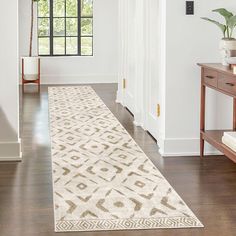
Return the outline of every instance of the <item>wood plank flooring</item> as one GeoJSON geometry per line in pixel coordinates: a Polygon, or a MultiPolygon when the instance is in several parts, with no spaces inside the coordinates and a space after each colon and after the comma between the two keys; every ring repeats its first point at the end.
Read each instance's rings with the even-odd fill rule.
{"type": "Polygon", "coordinates": [[[73,236],[77,235],[84,236],[156,236],[160,235],[167,236],[193,236],[197,235],[202,236],[213,236],[218,235],[227,236],[236,235],[236,165],[227,158],[222,156],[214,157],[206,157],[202,160],[198,157],[180,157],[162,158],[158,153],[158,148],[155,142],[148,133],[133,125],[133,118],[129,112],[120,105],[115,103],[115,98],[117,87],[115,84],[98,84],[92,86],[110,109],[163,174],[206,227],[202,229],[176,229],[135,231],[93,232],[83,233],[79,232],[69,233],[54,233],[52,187],[51,170],[50,143],[48,125],[48,111],[47,86],[42,86],[40,94],[35,93],[31,93],[31,88],[27,88],[25,93],[21,98],[21,135],[23,142],[22,148],[24,154],[22,163],[0,163],[0,236],[73,236]]]}

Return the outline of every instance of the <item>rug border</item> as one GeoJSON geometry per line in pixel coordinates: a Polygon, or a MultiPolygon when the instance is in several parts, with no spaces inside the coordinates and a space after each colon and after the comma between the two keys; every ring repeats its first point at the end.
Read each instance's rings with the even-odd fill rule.
{"type": "MultiPolygon", "coordinates": [[[[167,179],[155,165],[152,161],[137,143],[135,140],[128,132],[122,124],[115,115],[109,108],[94,89],[93,88],[92,86],[88,85],[77,85],[73,86],[49,86],[48,89],[48,120],[51,148],[52,146],[51,129],[50,114],[50,110],[51,106],[49,96],[50,90],[54,89],[55,88],[84,87],[88,87],[93,90],[93,91],[99,99],[111,113],[117,121],[123,128],[124,130],[129,136],[138,146],[139,148],[144,154],[154,167],[156,169],[159,171],[161,175],[172,188],[175,192],[178,197],[179,197],[189,210],[191,212],[193,216],[187,217],[159,217],[155,218],[143,219],[144,220],[155,220],[157,221],[165,218],[175,220],[180,218],[185,219],[193,219],[196,221],[196,225],[183,225],[171,226],[150,227],[131,228],[133,227],[127,228],[123,228],[105,229],[97,228],[85,230],[73,229],[59,230],[58,231],[57,226],[59,222],[73,222],[77,222],[78,225],[79,222],[88,221],[96,221],[96,220],[90,219],[82,220],[60,221],[56,220],[55,207],[54,190],[54,186],[53,171],[51,173],[52,178],[53,198],[54,223],[54,231],[57,232],[85,232],[106,231],[127,230],[138,230],[159,229],[164,229],[197,228],[203,228],[205,227],[192,210],[175,189],[169,182],[167,179]]],[[[53,169],[53,165],[52,152],[51,154],[51,165],[52,171],[53,169]]],[[[119,221],[126,220],[124,219],[119,219],[119,221]]],[[[115,221],[111,219],[106,221],[115,221]]],[[[129,219],[125,219],[129,221],[131,220],[129,219]]],[[[141,220],[139,219],[133,219],[136,220],[141,220]]]]}
{"type": "Polygon", "coordinates": [[[123,230],[127,231],[132,230],[144,230],[159,229],[163,229],[198,228],[204,228],[203,224],[195,217],[180,217],[161,217],[145,219],[146,218],[140,219],[120,219],[114,220],[116,219],[108,220],[110,219],[101,220],[103,219],[95,220],[76,220],[60,221],[56,221],[55,232],[83,232],[106,231],[112,231],[123,230]],[[136,226],[127,226],[126,223],[130,223],[131,220],[136,226]],[[78,226],[84,223],[85,223],[90,225],[86,227],[78,226]],[[64,225],[62,224],[66,224],[64,229],[59,225],[64,225]],[[113,227],[110,227],[107,225],[108,223],[113,225],[113,227]],[[187,222],[191,219],[191,223],[187,222]]]}

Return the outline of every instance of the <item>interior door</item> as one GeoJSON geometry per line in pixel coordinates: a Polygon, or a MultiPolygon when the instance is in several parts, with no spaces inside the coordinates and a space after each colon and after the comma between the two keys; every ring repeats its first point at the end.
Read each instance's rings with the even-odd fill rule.
{"type": "Polygon", "coordinates": [[[136,60],[135,39],[135,16],[136,4],[136,0],[134,1],[127,1],[126,18],[127,18],[125,46],[125,74],[124,72],[125,80],[124,104],[133,114],[134,112],[134,101],[135,97],[134,96],[135,92],[136,66],[136,60]]]}
{"type": "Polygon", "coordinates": [[[160,52],[159,45],[160,45],[158,35],[159,37],[159,31],[158,26],[159,18],[158,14],[159,10],[159,1],[155,0],[146,1],[146,33],[145,31],[146,37],[146,73],[145,92],[145,96],[146,106],[145,110],[146,118],[146,123],[145,127],[154,138],[158,141],[159,133],[159,128],[160,124],[158,115],[158,104],[160,104],[160,100],[161,94],[159,90],[160,89],[159,82],[159,62],[158,64],[159,56],[159,50],[160,52]]]}

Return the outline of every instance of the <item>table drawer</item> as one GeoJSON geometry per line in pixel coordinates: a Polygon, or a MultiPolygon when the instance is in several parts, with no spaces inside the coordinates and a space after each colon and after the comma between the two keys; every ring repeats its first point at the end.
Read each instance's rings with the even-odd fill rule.
{"type": "Polygon", "coordinates": [[[215,87],[217,87],[218,81],[218,73],[215,71],[208,69],[205,68],[203,74],[203,79],[205,84],[215,87]]]}
{"type": "Polygon", "coordinates": [[[220,74],[218,82],[218,88],[224,91],[229,94],[234,95],[232,96],[236,96],[236,77],[232,77],[226,76],[222,74],[220,74]]]}

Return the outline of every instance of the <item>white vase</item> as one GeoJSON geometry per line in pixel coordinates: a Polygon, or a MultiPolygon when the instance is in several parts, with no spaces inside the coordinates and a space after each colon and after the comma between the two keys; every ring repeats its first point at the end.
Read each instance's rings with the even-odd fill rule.
{"type": "Polygon", "coordinates": [[[228,66],[229,65],[227,61],[228,58],[231,57],[236,56],[236,39],[222,39],[220,42],[220,49],[222,61],[222,63],[224,66],[228,66]]]}

